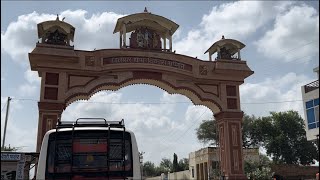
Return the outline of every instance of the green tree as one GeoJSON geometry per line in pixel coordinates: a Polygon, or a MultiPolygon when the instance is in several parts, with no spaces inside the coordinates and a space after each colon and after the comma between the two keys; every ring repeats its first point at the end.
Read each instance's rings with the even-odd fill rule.
{"type": "MultiPolygon", "coordinates": [[[[197,138],[201,143],[216,146],[218,141],[218,134],[216,126],[216,121],[214,120],[203,120],[199,127],[199,128],[196,129],[197,138]]],[[[245,114],[243,118],[242,125],[242,131],[243,147],[248,148],[257,146],[258,142],[251,138],[254,136],[250,133],[252,133],[252,125],[256,118],[255,116],[250,116],[245,114]]]]}
{"type": "Polygon", "coordinates": [[[1,147],[1,151],[9,151],[13,152],[17,151],[21,149],[21,147],[10,147],[10,143],[9,146],[7,146],[1,147]]]}
{"type": "Polygon", "coordinates": [[[206,144],[212,145],[216,146],[217,144],[218,139],[218,135],[216,125],[216,121],[214,120],[203,120],[199,127],[199,128],[196,129],[197,138],[201,143],[206,144]]]}
{"type": "Polygon", "coordinates": [[[254,135],[252,130],[253,126],[253,123],[257,118],[253,115],[250,116],[246,114],[245,113],[243,118],[242,125],[242,134],[243,146],[244,148],[248,148],[257,147],[257,146],[259,143],[254,139],[254,135]]]}
{"type": "Polygon", "coordinates": [[[156,168],[155,164],[149,161],[148,161],[143,164],[143,168],[144,176],[149,177],[157,176],[156,175],[156,168]]]}
{"type": "Polygon", "coordinates": [[[180,159],[178,165],[179,163],[179,171],[182,171],[190,169],[189,168],[189,159],[187,158],[182,158],[184,159],[180,159]]]}
{"type": "Polygon", "coordinates": [[[173,164],[171,160],[167,158],[162,158],[162,161],[160,163],[159,169],[164,171],[163,172],[163,173],[166,172],[168,172],[172,170],[173,164]]]}
{"type": "Polygon", "coordinates": [[[265,147],[267,151],[267,155],[271,156],[274,162],[278,164],[280,163],[291,164],[301,164],[306,165],[314,162],[314,160],[318,158],[318,151],[316,145],[306,139],[306,133],[304,127],[304,121],[296,111],[288,111],[284,112],[271,112],[270,116],[259,118],[253,122],[252,131],[253,139],[260,144],[265,147]]]}
{"type": "Polygon", "coordinates": [[[271,161],[267,156],[263,155],[259,155],[259,159],[258,161],[254,161],[248,160],[244,162],[244,170],[246,175],[249,179],[260,180],[270,179],[271,175],[272,177],[271,166],[271,161]]]}
{"type": "Polygon", "coordinates": [[[177,154],[174,153],[173,157],[173,161],[172,172],[176,172],[180,170],[178,170],[179,168],[178,162],[178,158],[177,154]]]}
{"type": "Polygon", "coordinates": [[[165,168],[161,166],[157,166],[156,169],[156,176],[159,176],[163,173],[167,173],[168,172],[165,168]]]}

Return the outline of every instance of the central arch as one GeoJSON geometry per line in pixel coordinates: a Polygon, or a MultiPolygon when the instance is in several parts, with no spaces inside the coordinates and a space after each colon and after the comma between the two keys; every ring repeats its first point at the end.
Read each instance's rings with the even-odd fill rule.
{"type": "Polygon", "coordinates": [[[75,28],[57,18],[55,21],[46,21],[38,25],[38,32],[39,38],[55,37],[54,41],[37,43],[35,49],[28,55],[32,71],[37,71],[41,79],[41,85],[40,100],[38,104],[39,110],[39,117],[37,143],[37,152],[39,150],[44,134],[56,124],[65,108],[74,101],[81,100],[87,100],[94,94],[103,90],[117,90],[124,87],[136,84],[146,84],[158,87],[171,94],[181,94],[187,97],[196,105],[203,105],[211,109],[217,121],[219,131],[221,170],[229,179],[245,179],[243,167],[241,129],[243,113],[240,106],[240,97],[239,86],[243,83],[245,78],[253,74],[245,61],[240,58],[240,51],[245,45],[237,40],[223,38],[212,45],[207,51],[209,55],[209,61],[202,60],[172,52],[172,35],[179,26],[175,23],[160,16],[156,16],[146,11],[143,13],[139,13],[120,18],[118,21],[114,32],[120,32],[120,49],[104,49],[91,51],[75,50],[69,41],[73,41],[73,37],[75,28]],[[126,34],[132,31],[129,46],[126,44],[128,39],[126,34]],[[216,61],[212,61],[211,56],[217,52],[216,61]],[[166,48],[166,39],[169,39],[169,49],[166,48]],[[65,30],[57,33],[62,26],[65,30]],[[150,28],[150,19],[154,22],[150,28]]]}
{"type": "Polygon", "coordinates": [[[117,77],[116,79],[114,78],[109,79],[104,77],[98,77],[94,79],[90,80],[83,85],[76,85],[72,87],[66,92],[65,96],[65,104],[68,105],[75,101],[80,100],[87,100],[94,94],[100,91],[105,90],[111,90],[116,91],[121,88],[132,85],[139,84],[143,84],[152,85],[157,87],[171,94],[179,94],[183,95],[187,97],[196,105],[202,105],[206,106],[214,112],[219,113],[222,109],[221,105],[222,103],[218,96],[218,92],[216,85],[203,84],[191,84],[191,82],[185,79],[178,79],[176,78],[184,76],[178,73],[171,74],[169,73],[159,72],[155,69],[147,69],[138,71],[134,70],[130,71],[130,67],[125,69],[122,69],[122,71],[118,73],[113,73],[111,77],[117,77]],[[210,91],[204,90],[204,87],[215,89],[210,91]],[[118,77],[123,79],[119,81],[118,77]]]}

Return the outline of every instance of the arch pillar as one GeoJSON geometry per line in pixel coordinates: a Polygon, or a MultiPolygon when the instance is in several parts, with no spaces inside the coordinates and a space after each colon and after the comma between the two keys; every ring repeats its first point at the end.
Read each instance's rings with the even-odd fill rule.
{"type": "Polygon", "coordinates": [[[242,145],[242,133],[241,128],[242,124],[241,124],[244,112],[235,112],[223,111],[214,115],[215,119],[216,119],[219,133],[219,138],[220,148],[219,152],[220,154],[221,166],[220,164],[221,171],[227,179],[247,180],[247,178],[244,174],[243,152],[242,145]]]}
{"type": "Polygon", "coordinates": [[[40,101],[39,103],[38,101],[39,114],[37,140],[36,152],[40,152],[40,151],[42,140],[46,132],[56,127],[56,125],[61,116],[62,113],[65,108],[65,104],[63,103],[46,102],[40,101]]]}

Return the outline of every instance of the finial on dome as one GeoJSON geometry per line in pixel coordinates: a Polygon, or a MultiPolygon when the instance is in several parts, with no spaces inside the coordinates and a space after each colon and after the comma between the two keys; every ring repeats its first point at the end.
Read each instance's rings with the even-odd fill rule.
{"type": "Polygon", "coordinates": [[[145,7],[144,12],[148,13],[146,12],[148,12],[147,7],[145,7]]]}
{"type": "Polygon", "coordinates": [[[57,17],[56,20],[59,21],[59,15],[57,13],[57,17]]]}
{"type": "Polygon", "coordinates": [[[222,39],[225,39],[224,35],[222,35],[222,39]]]}

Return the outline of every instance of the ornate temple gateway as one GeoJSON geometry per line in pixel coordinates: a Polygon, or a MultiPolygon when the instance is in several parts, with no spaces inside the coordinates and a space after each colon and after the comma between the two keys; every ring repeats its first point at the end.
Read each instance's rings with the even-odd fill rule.
{"type": "Polygon", "coordinates": [[[138,13],[119,18],[114,29],[114,33],[119,33],[120,49],[99,49],[92,51],[74,49],[70,42],[74,40],[75,28],[71,25],[58,19],[38,24],[38,36],[41,40],[29,55],[30,64],[33,71],[37,71],[41,79],[41,86],[40,99],[38,103],[39,113],[37,151],[39,150],[44,134],[55,126],[65,108],[74,101],[83,99],[87,100],[94,94],[103,90],[117,90],[123,87],[135,84],[146,84],[156,86],[170,93],[177,93],[187,96],[195,105],[204,105],[213,111],[215,118],[218,122],[220,147],[221,170],[228,179],[247,179],[244,175],[241,130],[241,125],[243,114],[240,107],[240,100],[239,87],[247,77],[254,74],[240,55],[240,50],[246,45],[236,40],[223,38],[215,43],[205,52],[209,54],[209,60],[202,60],[172,52],[172,37],[180,25],[164,17],[150,13],[145,9],[143,13],[138,13]],[[217,58],[212,58],[213,54],[217,54],[217,58]]]}

